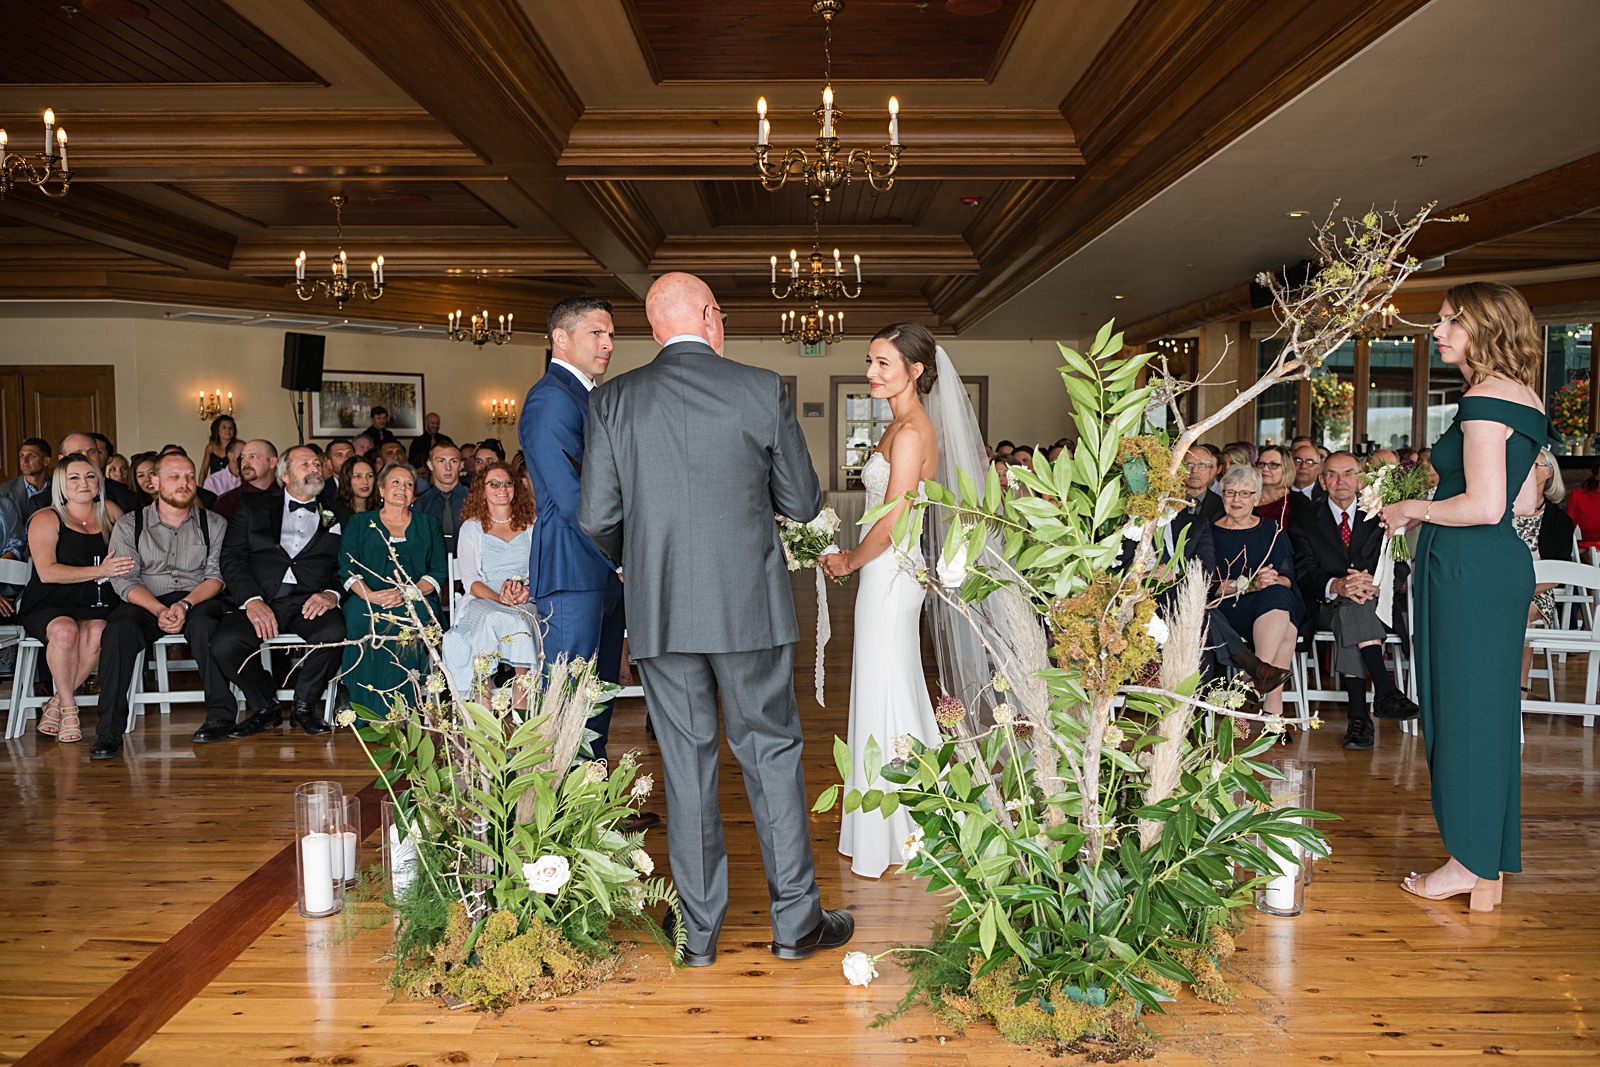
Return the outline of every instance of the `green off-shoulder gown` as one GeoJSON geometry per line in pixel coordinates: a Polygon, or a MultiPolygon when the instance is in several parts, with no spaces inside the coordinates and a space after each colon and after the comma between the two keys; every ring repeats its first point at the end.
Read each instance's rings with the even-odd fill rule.
{"type": "Polygon", "coordinates": [[[1507,507],[1498,523],[1460,527],[1423,524],[1418,536],[1414,586],[1415,646],[1419,701],[1437,825],[1449,854],[1478,876],[1494,880],[1501,871],[1520,872],[1520,669],[1525,630],[1535,587],[1532,555],[1513,528],[1511,506],[1553,429],[1546,415],[1534,408],[1494,397],[1462,397],[1456,420],[1434,446],[1431,461],[1440,478],[1434,500],[1441,501],[1466,492],[1461,423],[1478,419],[1511,427],[1505,450],[1507,507]]]}

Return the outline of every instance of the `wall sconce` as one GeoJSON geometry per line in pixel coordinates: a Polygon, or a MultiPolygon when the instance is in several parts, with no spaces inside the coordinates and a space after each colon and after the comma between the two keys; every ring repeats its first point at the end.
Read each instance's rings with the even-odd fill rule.
{"type": "Polygon", "coordinates": [[[224,395],[222,391],[216,390],[209,399],[202,389],[198,395],[198,418],[203,421],[211,421],[223,415],[234,416],[234,395],[230,390],[224,395]]]}
{"type": "Polygon", "coordinates": [[[514,424],[517,420],[517,411],[510,398],[491,400],[491,410],[489,421],[495,427],[495,431],[498,437],[504,426],[514,424]]]}

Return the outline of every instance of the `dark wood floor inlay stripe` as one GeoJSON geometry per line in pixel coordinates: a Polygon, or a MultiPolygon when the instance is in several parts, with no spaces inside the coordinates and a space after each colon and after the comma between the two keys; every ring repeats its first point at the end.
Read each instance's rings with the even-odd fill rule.
{"type": "MultiPolygon", "coordinates": [[[[16,1062],[14,1067],[119,1067],[296,903],[294,846],[292,842],[252,873],[16,1062]]],[[[380,794],[373,783],[360,791],[363,840],[378,827],[380,794]]]]}

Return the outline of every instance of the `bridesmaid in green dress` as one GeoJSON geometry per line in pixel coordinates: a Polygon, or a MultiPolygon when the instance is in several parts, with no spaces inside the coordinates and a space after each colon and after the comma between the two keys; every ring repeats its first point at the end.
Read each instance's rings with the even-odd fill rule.
{"type": "Polygon", "coordinates": [[[1408,892],[1434,901],[1466,893],[1473,911],[1490,911],[1500,902],[1503,872],[1520,872],[1520,663],[1528,609],[1535,593],[1532,555],[1513,528],[1512,513],[1531,513],[1539,495],[1531,466],[1553,431],[1534,386],[1544,350],[1531,311],[1519,292],[1502,284],[1477,282],[1449,289],[1434,334],[1443,360],[1459,368],[1467,384],[1455,421],[1433,448],[1432,461],[1440,479],[1434,499],[1402,502],[1383,509],[1384,526],[1396,532],[1420,523],[1415,568],[1415,660],[1435,819],[1450,859],[1426,877],[1413,872],[1401,885],[1408,892]]]}
{"type": "MultiPolygon", "coordinates": [[[[381,502],[380,509],[352,514],[343,531],[341,546],[341,579],[349,593],[343,605],[348,637],[355,640],[375,631],[379,636],[397,634],[400,624],[383,616],[400,614],[407,592],[395,582],[396,562],[423,598],[415,605],[424,623],[438,618],[439,594],[447,579],[446,555],[439,521],[431,516],[410,511],[415,492],[415,471],[406,463],[393,463],[382,469],[376,490],[381,502]]],[[[352,704],[382,717],[392,703],[389,694],[405,683],[408,671],[428,672],[427,654],[420,642],[382,642],[373,647],[346,647],[343,666],[352,704]]]]}

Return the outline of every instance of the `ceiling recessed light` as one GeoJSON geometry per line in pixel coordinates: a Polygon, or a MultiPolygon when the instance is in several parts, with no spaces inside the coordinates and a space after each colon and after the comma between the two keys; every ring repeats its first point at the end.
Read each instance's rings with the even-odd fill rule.
{"type": "Polygon", "coordinates": [[[1287,218],[1300,218],[1305,216],[1309,213],[1303,210],[1293,210],[1285,213],[1287,218]]]}
{"type": "Polygon", "coordinates": [[[1121,300],[1125,299],[1125,294],[1114,294],[1113,297],[1114,300],[1121,300]]]}

